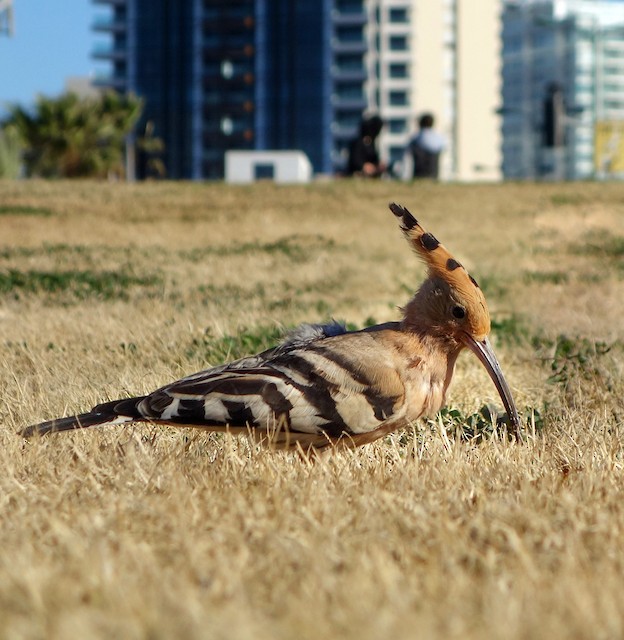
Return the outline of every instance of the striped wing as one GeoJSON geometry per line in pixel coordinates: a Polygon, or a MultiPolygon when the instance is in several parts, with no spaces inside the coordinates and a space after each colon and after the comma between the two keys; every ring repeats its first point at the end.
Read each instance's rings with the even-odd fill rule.
{"type": "Polygon", "coordinates": [[[325,440],[368,433],[377,429],[396,414],[404,399],[404,390],[398,374],[387,364],[372,336],[360,333],[329,338],[293,349],[275,349],[260,355],[199,373],[166,386],[143,398],[137,406],[138,411],[147,419],[172,423],[212,427],[273,429],[278,427],[286,432],[322,436],[325,440]],[[362,343],[369,349],[361,349],[362,343]]]}

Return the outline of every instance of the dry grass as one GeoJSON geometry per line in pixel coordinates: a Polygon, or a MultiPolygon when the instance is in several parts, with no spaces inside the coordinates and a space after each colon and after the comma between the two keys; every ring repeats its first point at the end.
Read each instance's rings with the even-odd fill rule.
{"type": "Polygon", "coordinates": [[[22,182],[0,184],[0,516],[0,637],[5,638],[438,638],[615,638],[624,636],[624,566],[623,435],[624,200],[620,184],[462,186],[337,182],[292,189],[263,184],[248,188],[189,184],[118,185],[22,182]],[[461,437],[461,425],[497,394],[474,357],[461,357],[450,401],[455,411],[431,422],[356,451],[331,455],[310,466],[294,455],[257,450],[247,442],[189,431],[137,428],[67,434],[25,444],[14,433],[24,424],[91,407],[95,402],[145,392],[176,377],[271,344],[285,326],[335,317],[359,325],[393,319],[424,273],[410,253],[385,205],[392,199],[404,204],[466,264],[485,290],[494,316],[494,344],[520,406],[535,410],[535,427],[521,445],[482,432],[483,438],[461,437]]]}

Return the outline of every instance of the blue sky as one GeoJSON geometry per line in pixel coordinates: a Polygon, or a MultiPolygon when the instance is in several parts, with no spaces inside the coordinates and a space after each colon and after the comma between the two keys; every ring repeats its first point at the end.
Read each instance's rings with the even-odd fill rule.
{"type": "Polygon", "coordinates": [[[25,105],[31,104],[37,94],[55,95],[63,92],[65,77],[90,75],[96,64],[89,58],[96,35],[89,30],[97,10],[90,0],[14,0],[14,34],[12,38],[0,35],[0,112],[7,102],[18,102],[25,105]]]}

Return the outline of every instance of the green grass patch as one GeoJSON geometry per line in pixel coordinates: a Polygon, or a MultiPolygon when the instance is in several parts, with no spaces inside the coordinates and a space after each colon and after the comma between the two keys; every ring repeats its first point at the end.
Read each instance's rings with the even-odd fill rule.
{"type": "MultiPolygon", "coordinates": [[[[497,432],[501,434],[511,434],[510,422],[507,414],[499,411],[494,407],[486,404],[473,414],[465,414],[459,408],[443,407],[435,418],[426,420],[431,428],[443,427],[446,433],[465,440],[478,441],[490,438],[497,432]]],[[[526,407],[521,414],[521,420],[525,427],[541,431],[543,427],[543,419],[541,411],[532,407],[526,407]]]]}
{"type": "Polygon", "coordinates": [[[511,316],[502,318],[491,318],[491,329],[493,334],[500,343],[508,345],[514,345],[525,344],[531,341],[532,335],[524,319],[520,315],[512,314],[511,316]]]}
{"type": "Polygon", "coordinates": [[[621,346],[617,342],[612,344],[581,337],[571,337],[564,335],[559,335],[554,344],[554,351],[550,365],[551,374],[547,382],[567,388],[575,381],[582,381],[596,384],[600,379],[610,391],[611,385],[608,368],[604,366],[604,357],[613,350],[621,350],[621,346]]]}
{"type": "Polygon", "coordinates": [[[550,203],[554,206],[578,206],[586,202],[586,198],[582,195],[578,193],[557,193],[550,196],[550,203]]]}
{"type": "Polygon", "coordinates": [[[485,274],[478,274],[474,276],[486,298],[502,298],[507,294],[509,287],[509,283],[504,282],[498,274],[489,275],[485,274]]]}
{"type": "Polygon", "coordinates": [[[45,243],[40,246],[34,247],[4,247],[0,248],[0,259],[28,258],[37,257],[64,257],[79,256],[89,261],[95,256],[105,252],[107,256],[115,256],[121,258],[128,258],[131,254],[135,255],[139,252],[146,252],[132,247],[108,247],[95,245],[91,246],[81,245],[71,245],[63,243],[51,244],[45,243]]]}
{"type": "Polygon", "coordinates": [[[36,216],[49,217],[55,214],[51,209],[41,207],[22,205],[0,205],[0,215],[36,216]]]}
{"type": "Polygon", "coordinates": [[[575,244],[570,246],[570,252],[575,255],[585,255],[594,257],[598,257],[616,260],[621,260],[624,256],[624,237],[615,235],[605,230],[601,232],[597,232],[589,235],[587,241],[583,244],[575,244]]]}
{"type": "MultiPolygon", "coordinates": [[[[508,414],[489,404],[484,404],[479,410],[473,413],[466,413],[457,407],[447,406],[441,409],[436,416],[425,420],[425,424],[430,431],[438,432],[442,431],[444,437],[448,437],[458,440],[483,443],[495,437],[502,438],[510,438],[514,436],[508,414]]],[[[547,421],[547,415],[546,408],[539,409],[526,405],[523,410],[518,410],[523,430],[529,433],[542,432],[547,421]]],[[[399,444],[406,445],[413,443],[414,433],[407,430],[399,437],[399,444]]],[[[424,432],[416,433],[417,441],[422,439],[424,432]]]]}
{"type": "Polygon", "coordinates": [[[139,276],[123,271],[41,271],[37,270],[21,271],[14,269],[6,271],[0,271],[0,294],[12,294],[18,297],[22,294],[48,295],[69,294],[73,299],[80,300],[95,297],[105,300],[122,299],[127,299],[129,289],[136,287],[154,287],[161,284],[161,279],[156,276],[139,276]]]}
{"type": "Polygon", "coordinates": [[[274,325],[242,329],[237,335],[214,336],[209,329],[200,338],[194,338],[186,349],[185,354],[188,359],[193,359],[197,358],[213,365],[232,361],[247,356],[256,354],[277,345],[283,338],[286,332],[284,328],[274,325]]]}
{"type": "MultiPolygon", "coordinates": [[[[188,359],[198,358],[203,361],[216,365],[221,363],[228,362],[244,357],[257,354],[280,344],[288,333],[294,327],[286,327],[275,325],[267,325],[251,328],[243,328],[237,335],[214,336],[208,328],[200,338],[194,338],[186,349],[185,354],[188,359]]],[[[362,328],[353,323],[346,323],[347,331],[356,331],[362,328]]],[[[363,326],[367,327],[376,323],[374,318],[367,317],[363,326]]]]}
{"type": "Polygon", "coordinates": [[[538,283],[542,284],[546,283],[553,284],[563,284],[569,282],[569,276],[568,272],[562,271],[553,271],[547,272],[532,271],[523,273],[523,279],[526,284],[534,283],[538,283]]]}
{"type": "Polygon", "coordinates": [[[248,288],[229,283],[221,285],[217,285],[210,283],[197,286],[197,295],[195,299],[205,306],[215,300],[242,301],[248,300],[251,295],[256,296],[263,299],[265,295],[265,288],[261,285],[254,287],[253,292],[248,288]]]}
{"type": "Polygon", "coordinates": [[[243,243],[234,243],[230,245],[205,247],[179,252],[181,258],[194,262],[199,262],[208,256],[233,256],[258,253],[263,253],[271,255],[282,255],[293,260],[301,261],[317,254],[320,249],[335,249],[336,243],[331,239],[327,239],[320,235],[307,236],[293,235],[268,243],[253,242],[243,243]]]}

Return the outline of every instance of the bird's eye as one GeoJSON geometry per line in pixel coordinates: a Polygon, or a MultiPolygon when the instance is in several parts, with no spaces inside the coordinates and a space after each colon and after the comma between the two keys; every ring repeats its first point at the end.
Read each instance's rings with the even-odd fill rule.
{"type": "Polygon", "coordinates": [[[452,315],[457,319],[462,319],[464,318],[466,314],[466,310],[463,306],[457,305],[452,308],[452,315]]]}

